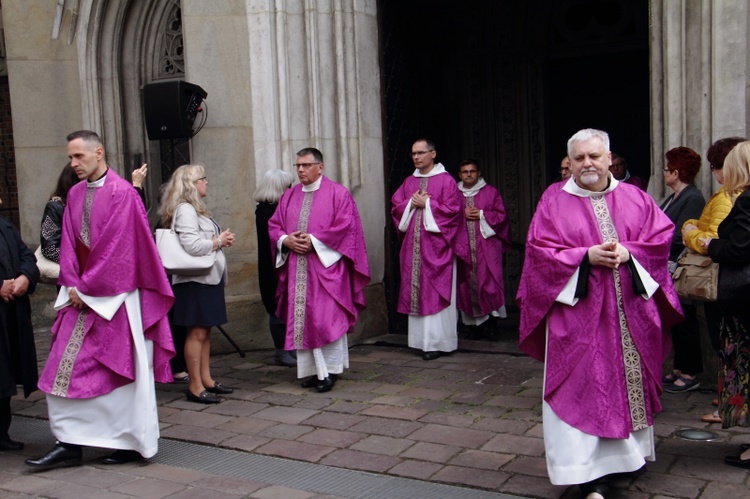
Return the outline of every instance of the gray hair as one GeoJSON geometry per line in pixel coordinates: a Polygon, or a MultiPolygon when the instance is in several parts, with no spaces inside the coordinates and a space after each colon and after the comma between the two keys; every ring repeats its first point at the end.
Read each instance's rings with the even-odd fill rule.
{"type": "Polygon", "coordinates": [[[278,169],[273,169],[265,172],[264,176],[258,184],[253,196],[255,202],[260,202],[277,203],[284,191],[291,186],[293,179],[293,175],[289,172],[278,169]]]}
{"type": "Polygon", "coordinates": [[[598,138],[602,143],[605,149],[608,151],[610,150],[610,142],[608,134],[603,131],[589,128],[580,130],[573,135],[567,142],[567,148],[568,156],[572,158],[572,146],[574,142],[582,141],[586,141],[593,138],[598,138]]]}

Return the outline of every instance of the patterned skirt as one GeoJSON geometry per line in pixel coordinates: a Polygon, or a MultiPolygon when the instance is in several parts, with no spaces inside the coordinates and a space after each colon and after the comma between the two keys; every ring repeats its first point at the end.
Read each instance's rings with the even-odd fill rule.
{"type": "Polygon", "coordinates": [[[750,312],[735,310],[723,310],[720,331],[720,337],[723,348],[720,354],[720,366],[719,389],[720,398],[719,411],[723,421],[723,428],[737,427],[750,427],[750,421],[750,312]]]}

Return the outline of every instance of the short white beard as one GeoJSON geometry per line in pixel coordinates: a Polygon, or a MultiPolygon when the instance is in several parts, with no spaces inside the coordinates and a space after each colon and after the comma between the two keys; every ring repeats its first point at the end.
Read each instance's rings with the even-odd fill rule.
{"type": "Polygon", "coordinates": [[[584,185],[595,185],[601,181],[600,177],[596,171],[586,171],[582,172],[579,178],[580,183],[584,185]]]}

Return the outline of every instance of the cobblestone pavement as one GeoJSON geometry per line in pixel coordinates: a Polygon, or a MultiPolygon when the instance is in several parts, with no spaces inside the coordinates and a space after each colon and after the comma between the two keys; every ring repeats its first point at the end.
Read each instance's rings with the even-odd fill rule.
{"type": "MultiPolygon", "coordinates": [[[[350,367],[328,394],[301,388],[294,369],[274,366],[271,350],[248,352],[245,358],[228,353],[211,357],[215,378],[236,389],[220,404],[206,406],[185,401],[181,384],[156,385],[163,444],[201,444],[247,456],[281,458],[286,462],[306,463],[320,470],[349,470],[366,473],[351,475],[350,480],[372,476],[407,478],[426,483],[462,487],[455,497],[483,491],[495,497],[577,498],[577,487],[551,486],[546,475],[541,418],[542,364],[520,354],[516,344],[517,332],[506,331],[498,342],[460,341],[460,351],[428,362],[403,345],[406,337],[393,335],[350,348],[350,367]]],[[[88,450],[85,466],[31,474],[21,458],[43,453],[54,443],[50,435],[30,442],[22,453],[0,453],[0,497],[216,497],[301,498],[334,496],[278,483],[226,477],[222,473],[199,471],[185,457],[185,466],[161,464],[159,457],[143,464],[114,467],[97,464],[98,451],[88,450]]],[[[700,379],[707,389],[683,394],[663,394],[664,412],[656,419],[657,461],[648,464],[645,476],[616,482],[613,498],[702,498],[749,497],[750,471],[724,466],[722,457],[736,452],[740,442],[750,442],[750,431],[739,429],[722,430],[719,425],[702,423],[698,417],[710,411],[715,379],[708,375],[700,379]],[[677,437],[677,431],[688,428],[710,430],[717,436],[715,441],[690,441],[677,437]]],[[[13,399],[14,414],[39,420],[48,417],[43,395],[37,391],[29,400],[13,399]]],[[[379,497],[397,497],[396,492],[384,490],[379,497]]],[[[43,334],[39,352],[45,351],[43,334]]]]}

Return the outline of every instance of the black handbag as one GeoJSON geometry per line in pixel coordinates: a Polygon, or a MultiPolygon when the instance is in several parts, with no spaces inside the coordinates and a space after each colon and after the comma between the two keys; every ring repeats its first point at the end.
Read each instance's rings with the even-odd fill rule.
{"type": "Polygon", "coordinates": [[[718,296],[718,301],[726,304],[737,303],[742,303],[747,304],[750,299],[750,263],[742,266],[730,266],[726,264],[719,265],[718,296]]]}

